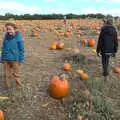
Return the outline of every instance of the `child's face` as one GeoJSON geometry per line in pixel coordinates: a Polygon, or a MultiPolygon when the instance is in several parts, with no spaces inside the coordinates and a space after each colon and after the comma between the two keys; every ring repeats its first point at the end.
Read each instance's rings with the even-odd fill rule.
{"type": "Polygon", "coordinates": [[[9,33],[11,35],[15,35],[16,30],[15,29],[13,26],[7,26],[6,29],[7,33],[9,33]]]}

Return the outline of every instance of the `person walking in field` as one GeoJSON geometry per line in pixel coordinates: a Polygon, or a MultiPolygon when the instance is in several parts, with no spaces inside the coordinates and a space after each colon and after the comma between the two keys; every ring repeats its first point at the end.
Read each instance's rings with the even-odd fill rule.
{"type": "Polygon", "coordinates": [[[109,64],[109,60],[111,56],[114,57],[115,57],[118,50],[118,45],[117,32],[115,26],[113,24],[113,19],[111,18],[107,18],[107,20],[105,20],[103,27],[102,26],[98,41],[97,46],[97,55],[100,57],[101,54],[102,62],[103,72],[104,80],[106,80],[109,78],[107,77],[109,74],[109,68],[108,70],[109,64]]]}
{"type": "Polygon", "coordinates": [[[16,25],[13,23],[6,23],[5,26],[6,30],[3,42],[1,57],[2,62],[4,67],[4,78],[6,87],[8,88],[12,87],[11,85],[11,81],[13,78],[16,82],[16,87],[20,87],[22,86],[20,78],[20,67],[21,63],[24,63],[24,45],[21,35],[22,34],[18,31],[17,30],[16,25]]]}

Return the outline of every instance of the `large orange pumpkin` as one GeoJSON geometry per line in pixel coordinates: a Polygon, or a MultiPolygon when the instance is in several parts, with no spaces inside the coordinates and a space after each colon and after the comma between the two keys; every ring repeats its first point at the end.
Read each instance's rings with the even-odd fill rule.
{"type": "Polygon", "coordinates": [[[69,88],[69,84],[67,80],[65,79],[60,79],[59,77],[55,76],[50,80],[49,88],[49,92],[52,97],[58,99],[60,99],[64,97],[68,94],[69,88]]]}
{"type": "Polygon", "coordinates": [[[80,79],[83,80],[88,80],[89,78],[89,76],[85,73],[81,73],[80,75],[80,79]]]}
{"type": "Polygon", "coordinates": [[[88,41],[88,46],[90,47],[94,47],[96,42],[95,41],[94,39],[88,41]]]}
{"type": "Polygon", "coordinates": [[[4,113],[1,109],[0,112],[0,120],[5,120],[4,113]]]}
{"type": "Polygon", "coordinates": [[[119,67],[115,67],[113,71],[115,72],[113,73],[120,73],[120,68],[119,67]]]}
{"type": "Polygon", "coordinates": [[[64,70],[69,71],[71,70],[71,65],[69,63],[65,63],[63,66],[64,70]]]}

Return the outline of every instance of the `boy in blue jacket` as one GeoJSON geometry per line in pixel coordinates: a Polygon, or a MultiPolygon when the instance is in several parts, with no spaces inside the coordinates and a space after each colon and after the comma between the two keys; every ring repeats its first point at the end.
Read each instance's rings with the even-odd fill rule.
{"type": "Polygon", "coordinates": [[[2,52],[1,58],[4,66],[4,76],[6,87],[9,88],[11,87],[11,79],[14,78],[16,82],[16,87],[20,87],[22,86],[20,78],[20,64],[23,63],[24,63],[24,45],[21,35],[19,31],[17,31],[16,25],[12,23],[8,23],[5,25],[6,31],[4,38],[2,52]]]}

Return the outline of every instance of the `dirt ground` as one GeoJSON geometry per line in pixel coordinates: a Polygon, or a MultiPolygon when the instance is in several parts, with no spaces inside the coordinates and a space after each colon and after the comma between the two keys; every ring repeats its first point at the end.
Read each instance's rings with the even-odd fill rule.
{"type": "MultiPolygon", "coordinates": [[[[3,103],[1,100],[0,104],[1,108],[5,111],[6,120],[75,120],[73,119],[69,119],[68,115],[69,109],[68,109],[70,105],[69,103],[72,98],[70,92],[69,94],[63,101],[54,99],[50,97],[47,90],[51,76],[55,75],[59,75],[60,73],[64,73],[63,68],[62,70],[63,62],[63,58],[65,54],[65,50],[59,51],[55,51],[49,50],[49,48],[53,39],[52,37],[46,38],[47,35],[42,37],[42,39],[35,39],[31,37],[25,37],[25,63],[21,66],[22,80],[23,86],[21,89],[17,89],[14,87],[12,89],[6,90],[4,87],[3,71],[3,67],[1,63],[0,66],[0,95],[3,96],[9,96],[10,100],[7,101],[3,103]]],[[[120,81],[120,76],[116,74],[113,75],[112,71],[111,69],[109,80],[104,87],[108,90],[106,94],[107,97],[109,97],[113,104],[113,106],[117,115],[118,115],[118,119],[120,118],[119,114],[120,110],[120,94],[119,89],[120,81]]],[[[91,57],[90,55],[90,57],[93,61],[94,62],[87,61],[83,66],[86,71],[92,76],[90,79],[95,78],[99,81],[102,79],[101,74],[101,67],[99,58],[96,58],[96,54],[95,54],[91,57]],[[90,62],[91,64],[88,63],[90,62]]],[[[71,90],[78,89],[78,90],[82,89],[82,91],[86,90],[87,88],[87,83],[83,82],[76,78],[71,78],[69,82],[70,82],[71,90]]],[[[115,60],[112,60],[111,65],[120,65],[120,50],[117,54],[117,58],[116,59],[117,63],[115,63],[115,60]]],[[[84,49],[80,50],[85,53],[84,49]]],[[[14,86],[14,79],[12,82],[14,86]]],[[[72,38],[71,41],[69,42],[72,42],[72,38]]],[[[89,58],[89,54],[88,57],[89,58]]]]}

